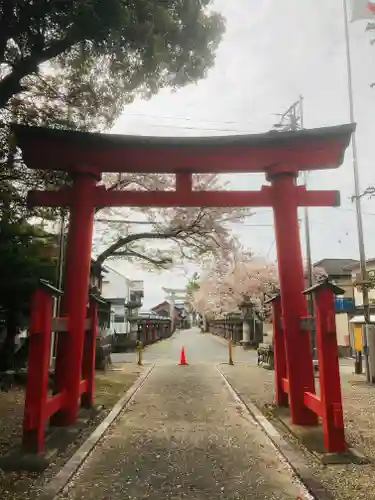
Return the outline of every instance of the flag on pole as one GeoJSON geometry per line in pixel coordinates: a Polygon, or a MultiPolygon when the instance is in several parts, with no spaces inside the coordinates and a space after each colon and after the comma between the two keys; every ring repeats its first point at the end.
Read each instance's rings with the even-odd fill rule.
{"type": "Polygon", "coordinates": [[[375,19],[375,1],[361,0],[351,0],[351,22],[367,19],[375,19]]]}

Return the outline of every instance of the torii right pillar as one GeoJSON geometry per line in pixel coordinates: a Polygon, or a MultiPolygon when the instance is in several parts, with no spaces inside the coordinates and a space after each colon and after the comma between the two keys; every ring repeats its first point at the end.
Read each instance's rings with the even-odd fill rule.
{"type": "Polygon", "coordinates": [[[307,304],[303,295],[304,287],[304,276],[298,218],[298,188],[296,182],[298,171],[298,167],[278,164],[267,171],[267,179],[271,184],[271,194],[274,218],[282,312],[282,321],[284,336],[288,379],[284,381],[289,395],[289,401],[292,420],[294,424],[303,425],[316,425],[318,421],[317,415],[304,405],[304,391],[315,392],[314,374],[310,340],[308,331],[303,331],[301,325],[301,318],[307,317],[307,304]]]}

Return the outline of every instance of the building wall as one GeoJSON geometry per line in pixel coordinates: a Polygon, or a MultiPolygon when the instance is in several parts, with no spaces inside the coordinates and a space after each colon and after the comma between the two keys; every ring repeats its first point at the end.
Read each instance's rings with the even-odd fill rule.
{"type": "Polygon", "coordinates": [[[346,278],[344,279],[336,279],[332,280],[335,284],[344,290],[345,292],[342,297],[349,298],[354,298],[354,289],[353,284],[351,278],[346,278]]]}
{"type": "MultiPolygon", "coordinates": [[[[158,314],[163,316],[170,317],[170,304],[165,302],[151,309],[153,311],[158,314]]],[[[173,317],[174,321],[177,321],[179,317],[178,310],[174,309],[173,313],[173,317]]]]}
{"type": "MultiPolygon", "coordinates": [[[[138,309],[129,309],[125,307],[126,303],[130,302],[134,299],[134,295],[143,297],[143,281],[133,281],[127,278],[120,273],[111,268],[106,267],[107,272],[104,276],[102,282],[102,296],[107,299],[111,299],[112,306],[115,310],[114,323],[114,328],[116,332],[122,334],[131,332],[131,323],[127,320],[131,316],[136,316],[138,312],[138,309]]],[[[136,327],[134,323],[134,328],[136,327]]]]}
{"type": "MultiPolygon", "coordinates": [[[[359,307],[363,306],[363,298],[361,290],[356,287],[354,289],[354,294],[355,304],[358,308],[359,307]]],[[[369,289],[369,298],[370,304],[371,304],[375,305],[375,289],[369,289]]],[[[367,271],[371,273],[375,271],[375,262],[371,261],[372,262],[367,262],[367,271]]],[[[360,268],[354,268],[352,272],[352,277],[353,281],[357,278],[360,272],[360,268]]]]}
{"type": "Polygon", "coordinates": [[[349,355],[349,352],[345,352],[350,350],[349,326],[348,318],[348,314],[344,312],[342,313],[336,313],[336,324],[337,340],[339,348],[340,353],[344,355],[349,355]]]}
{"type": "MultiPolygon", "coordinates": [[[[359,307],[363,306],[363,297],[362,292],[358,289],[356,287],[354,294],[355,303],[357,307],[359,307]]],[[[369,301],[371,304],[375,304],[375,291],[374,289],[370,289],[369,292],[369,301]]]]}
{"type": "Polygon", "coordinates": [[[112,304],[112,308],[114,311],[114,320],[113,325],[114,329],[117,334],[124,334],[129,333],[130,329],[130,325],[125,316],[125,309],[124,304],[112,304]]]}
{"type": "Polygon", "coordinates": [[[109,268],[105,268],[109,271],[105,275],[102,280],[102,294],[104,298],[122,298],[126,300],[130,300],[130,289],[131,281],[124,276],[117,272],[109,268]]]}

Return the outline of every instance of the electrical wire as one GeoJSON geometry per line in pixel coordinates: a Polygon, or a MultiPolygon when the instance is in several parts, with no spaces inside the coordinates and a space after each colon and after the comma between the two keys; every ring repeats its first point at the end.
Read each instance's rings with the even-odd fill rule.
{"type": "Polygon", "coordinates": [[[240,134],[251,134],[255,132],[247,130],[229,129],[206,128],[202,127],[186,126],[177,125],[173,125],[157,124],[147,123],[147,127],[159,128],[176,129],[190,130],[203,131],[207,131],[228,132],[232,132],[240,134]]]}
{"type": "MultiPolygon", "coordinates": [[[[207,123],[227,124],[234,125],[239,125],[238,121],[219,120],[205,119],[179,116],[167,115],[151,115],[144,113],[130,113],[126,116],[138,116],[147,118],[158,119],[169,119],[178,120],[193,121],[207,123]]],[[[254,122],[246,121],[245,120],[244,124],[249,124],[254,125],[254,122]]]]}
{"type": "Polygon", "coordinates": [[[269,258],[269,256],[276,242],[276,239],[274,238],[270,247],[266,255],[267,255],[266,258],[269,258]]]}

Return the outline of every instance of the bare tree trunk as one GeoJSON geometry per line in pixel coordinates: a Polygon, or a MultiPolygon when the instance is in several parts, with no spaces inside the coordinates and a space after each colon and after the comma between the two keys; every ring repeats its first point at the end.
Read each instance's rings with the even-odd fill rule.
{"type": "Polygon", "coordinates": [[[3,371],[13,369],[14,362],[15,342],[16,337],[17,333],[17,317],[14,311],[9,310],[6,316],[6,334],[5,339],[1,347],[0,354],[0,371],[3,371]]]}

